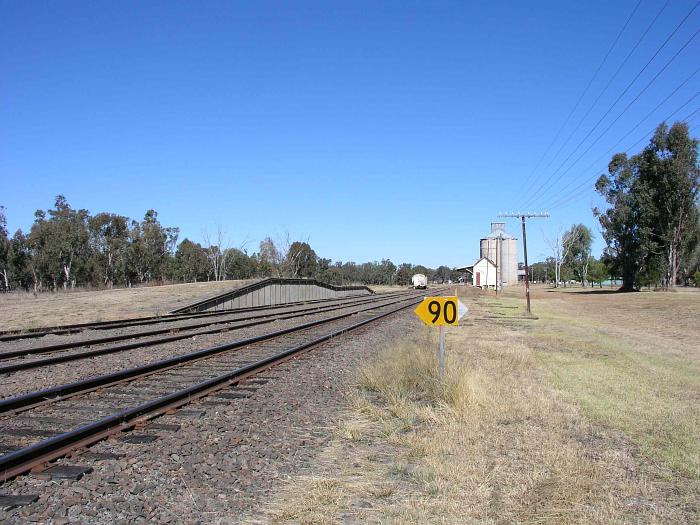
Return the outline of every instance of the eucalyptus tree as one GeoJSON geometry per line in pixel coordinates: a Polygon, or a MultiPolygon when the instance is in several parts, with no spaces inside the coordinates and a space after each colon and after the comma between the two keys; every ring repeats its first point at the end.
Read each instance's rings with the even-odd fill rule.
{"type": "Polygon", "coordinates": [[[654,221],[651,227],[653,236],[661,248],[663,256],[663,284],[671,288],[677,284],[683,254],[688,244],[693,242],[697,217],[696,204],[700,188],[700,169],[698,165],[698,140],[690,138],[687,123],[676,123],[669,128],[665,123],[658,127],[649,144],[639,156],[637,161],[639,185],[640,191],[645,192],[653,206],[654,221]]]}
{"type": "Polygon", "coordinates": [[[588,268],[588,273],[590,282],[599,284],[602,288],[602,282],[606,280],[609,276],[609,272],[608,269],[602,260],[599,260],[594,257],[590,257],[588,268]]]}
{"type": "Polygon", "coordinates": [[[141,222],[132,221],[129,239],[129,252],[128,257],[130,274],[142,282],[148,282],[154,280],[163,280],[167,261],[173,254],[179,233],[179,227],[163,227],[157,218],[158,214],[155,210],[148,210],[141,222]]]}
{"type": "Polygon", "coordinates": [[[577,280],[585,287],[588,276],[589,267],[593,237],[593,233],[589,228],[582,224],[574,224],[564,235],[563,245],[566,246],[566,256],[564,262],[569,268],[577,280]]]}
{"type": "Polygon", "coordinates": [[[203,234],[204,247],[210,266],[210,273],[214,281],[219,281],[225,279],[226,273],[226,268],[227,260],[224,254],[228,248],[225,244],[224,237],[224,233],[222,228],[219,224],[215,236],[212,238],[206,229],[203,234]]]}
{"type": "Polygon", "coordinates": [[[88,225],[94,270],[101,284],[110,288],[118,282],[126,283],[128,258],[129,229],[128,218],[120,215],[104,212],[88,218],[88,225]]]}
{"type": "Polygon", "coordinates": [[[46,211],[38,210],[35,214],[35,220],[29,235],[29,241],[33,251],[40,282],[47,279],[56,290],[60,284],[64,289],[69,286],[74,287],[76,283],[84,281],[89,272],[90,255],[89,238],[87,223],[88,211],[83,209],[77,210],[72,209],[63,195],[57,195],[54,208],[46,211]]]}
{"type": "Polygon", "coordinates": [[[243,250],[236,248],[230,248],[224,251],[226,276],[227,279],[249,279],[258,275],[258,268],[257,263],[254,257],[250,256],[243,250]]]}
{"type": "Polygon", "coordinates": [[[318,270],[319,274],[320,274],[327,271],[331,268],[332,264],[332,260],[328,258],[323,258],[319,257],[318,260],[318,270]]]}
{"type": "Polygon", "coordinates": [[[317,275],[319,268],[318,257],[315,252],[307,242],[294,241],[290,246],[287,252],[286,261],[286,266],[290,272],[290,276],[295,278],[300,277],[304,277],[309,278],[317,275]]]}
{"type": "Polygon", "coordinates": [[[10,262],[11,274],[10,286],[23,288],[28,290],[32,287],[35,293],[38,289],[39,280],[35,262],[27,236],[20,230],[16,231],[11,240],[10,262]]]}
{"type": "Polygon", "coordinates": [[[9,291],[10,287],[9,277],[11,256],[11,243],[8,237],[6,213],[4,207],[0,205],[0,276],[2,280],[0,282],[0,290],[5,291],[9,291]]]}
{"type": "Polygon", "coordinates": [[[624,152],[614,155],[608,167],[608,174],[601,175],[596,183],[596,189],[605,199],[609,207],[604,210],[597,208],[593,210],[603,229],[603,237],[607,245],[603,254],[613,273],[622,277],[622,291],[632,291],[639,286],[639,276],[645,257],[645,248],[652,243],[647,225],[651,213],[643,208],[649,209],[650,203],[645,202],[637,188],[637,180],[634,167],[635,159],[630,159],[624,152]]]}
{"type": "Polygon", "coordinates": [[[396,284],[404,286],[410,284],[413,273],[413,266],[409,263],[401,263],[397,269],[396,276],[395,280],[396,284]]]}
{"type": "Polygon", "coordinates": [[[698,140],[690,138],[686,123],[678,122],[669,128],[664,122],[658,127],[649,144],[641,153],[630,158],[624,153],[616,154],[609,163],[608,174],[601,175],[596,184],[596,189],[606,200],[609,206],[604,210],[594,208],[594,213],[600,221],[607,246],[604,256],[610,264],[612,272],[622,276],[624,290],[631,290],[645,284],[651,285],[659,282],[665,287],[674,287],[678,281],[683,254],[687,254],[695,236],[698,193],[700,189],[698,161],[698,140]]]}
{"type": "Polygon", "coordinates": [[[449,267],[443,265],[437,268],[434,275],[436,280],[441,281],[439,282],[444,283],[451,280],[451,271],[449,267]]]}
{"type": "Polygon", "coordinates": [[[562,282],[566,282],[571,274],[571,268],[564,265],[570,256],[570,252],[575,242],[577,242],[578,230],[573,226],[571,230],[566,231],[560,226],[554,236],[545,238],[545,241],[552,252],[553,272],[553,279],[555,288],[558,288],[562,282]]]}
{"type": "Polygon", "coordinates": [[[696,206],[696,210],[691,228],[695,233],[689,236],[689,240],[682,255],[682,265],[681,269],[683,282],[687,285],[694,281],[694,275],[700,271],[700,206],[696,206]]]}
{"type": "Polygon", "coordinates": [[[379,272],[381,283],[382,284],[394,285],[394,279],[397,269],[395,264],[391,260],[387,258],[388,259],[382,259],[379,265],[379,272]]]}
{"type": "Polygon", "coordinates": [[[193,242],[186,238],[178,245],[172,264],[171,277],[178,281],[189,282],[208,281],[211,274],[211,270],[207,252],[207,250],[198,243],[193,242]]]}
{"type": "Polygon", "coordinates": [[[260,242],[258,255],[257,255],[259,270],[261,276],[267,276],[282,277],[282,263],[284,260],[284,256],[271,238],[272,237],[267,237],[262,241],[260,242]]]}
{"type": "Polygon", "coordinates": [[[327,266],[321,269],[319,277],[322,281],[332,284],[339,285],[345,284],[349,282],[345,276],[343,268],[344,264],[340,261],[333,262],[329,259],[327,259],[327,266]]]}

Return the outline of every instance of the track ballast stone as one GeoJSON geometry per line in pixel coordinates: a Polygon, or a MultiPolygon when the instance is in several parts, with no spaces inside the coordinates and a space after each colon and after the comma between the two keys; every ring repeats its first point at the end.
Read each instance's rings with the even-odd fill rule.
{"type": "Polygon", "coordinates": [[[302,356],[263,373],[251,381],[223,392],[247,394],[235,398],[211,396],[176,413],[154,420],[159,425],[181,425],[178,431],[144,428],[137,434],[160,436],[155,442],[140,444],[114,439],[99,443],[75,458],[58,460],[58,464],[79,464],[92,467],[94,471],[76,482],[43,480],[32,476],[22,476],[4,485],[2,493],[40,495],[36,503],[0,512],[0,522],[16,523],[37,522],[66,523],[235,523],[254,520],[265,501],[275,493],[276,484],[292,475],[312,472],[315,455],[332,436],[330,428],[345,406],[346,397],[359,366],[388,342],[416,334],[420,324],[409,309],[328,342],[302,356]]]}

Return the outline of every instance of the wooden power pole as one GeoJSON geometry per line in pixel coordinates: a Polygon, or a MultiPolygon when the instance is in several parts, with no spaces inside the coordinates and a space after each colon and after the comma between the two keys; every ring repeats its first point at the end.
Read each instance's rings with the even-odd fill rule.
{"type": "Polygon", "coordinates": [[[527,253],[526,232],[526,218],[548,218],[550,213],[502,213],[498,215],[498,217],[509,218],[521,218],[523,241],[524,260],[525,266],[525,284],[526,296],[527,312],[531,314],[529,283],[529,270],[527,253]]]}

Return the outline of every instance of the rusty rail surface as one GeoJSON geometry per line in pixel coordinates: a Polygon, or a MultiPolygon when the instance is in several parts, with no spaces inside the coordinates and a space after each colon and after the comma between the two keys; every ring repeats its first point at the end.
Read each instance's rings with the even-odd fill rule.
{"type": "Polygon", "coordinates": [[[153,330],[128,334],[60,343],[4,352],[0,352],[0,362],[10,359],[23,358],[31,355],[44,354],[126,340],[139,339],[153,335],[172,334],[144,341],[140,340],[115,346],[55,357],[20,362],[0,367],[0,374],[11,373],[56,364],[152,346],[184,339],[197,335],[206,335],[231,331],[258,325],[319,313],[323,313],[351,307],[360,304],[367,304],[379,302],[407,294],[405,292],[395,294],[377,295],[366,298],[349,300],[347,298],[319,306],[308,307],[276,313],[263,314],[227,320],[217,320],[180,327],[153,330]],[[218,324],[216,328],[190,333],[191,331],[218,324]]]}
{"type": "Polygon", "coordinates": [[[196,312],[170,313],[159,315],[101,321],[33,328],[5,330],[0,332],[0,342],[42,337],[46,335],[62,335],[78,333],[84,330],[104,330],[134,326],[175,322],[185,319],[222,316],[236,313],[260,311],[307,304],[323,303],[333,301],[356,298],[356,295],[336,298],[324,299],[314,299],[277,304],[234,308],[229,310],[196,312]]]}
{"type": "Polygon", "coordinates": [[[423,293],[412,293],[408,296],[380,305],[373,304],[369,307],[266,334],[205,349],[150,364],[10,398],[0,401],[0,412],[9,413],[23,412],[39,405],[50,404],[81,394],[174,368],[180,365],[204,359],[231,350],[270,340],[331,322],[380,309],[390,308],[370,317],[290,348],[269,357],[204,381],[156,398],[140,405],[120,411],[98,420],[9,453],[0,457],[0,480],[4,481],[35,468],[44,466],[50,461],[112,435],[126,430],[223,388],[237,384],[249,377],[294,357],[326,341],[411,307],[421,301],[423,293]]]}

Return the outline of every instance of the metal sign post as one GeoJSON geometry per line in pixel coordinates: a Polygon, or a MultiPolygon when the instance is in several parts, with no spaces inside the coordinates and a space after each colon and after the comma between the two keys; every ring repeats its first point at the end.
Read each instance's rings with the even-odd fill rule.
{"type": "Polygon", "coordinates": [[[438,350],[439,370],[439,374],[441,382],[444,383],[445,381],[445,330],[443,325],[440,325],[439,330],[439,346],[438,350]]]}
{"type": "Polygon", "coordinates": [[[439,332],[438,359],[440,381],[444,383],[445,379],[445,325],[458,325],[458,320],[468,313],[468,309],[456,296],[445,296],[425,297],[415,310],[415,312],[424,323],[429,326],[439,326],[439,332]]]}

